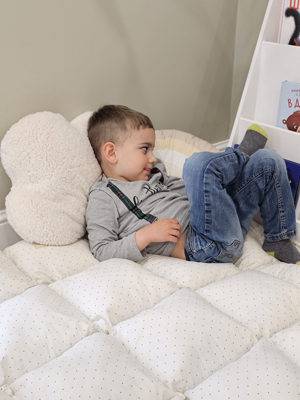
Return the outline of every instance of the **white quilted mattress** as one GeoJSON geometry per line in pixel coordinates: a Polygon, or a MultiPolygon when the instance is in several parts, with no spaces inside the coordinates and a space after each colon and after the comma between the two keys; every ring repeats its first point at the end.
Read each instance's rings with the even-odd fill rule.
{"type": "Polygon", "coordinates": [[[300,266],[281,263],[260,250],[263,237],[260,225],[253,223],[246,240],[244,253],[236,264],[203,264],[152,255],[139,264],[124,260],[114,259],[100,263],[91,255],[86,241],[82,240],[70,246],[40,248],[22,241],[0,252],[0,386],[0,400],[51,399],[151,400],[250,399],[300,399],[300,266]]]}

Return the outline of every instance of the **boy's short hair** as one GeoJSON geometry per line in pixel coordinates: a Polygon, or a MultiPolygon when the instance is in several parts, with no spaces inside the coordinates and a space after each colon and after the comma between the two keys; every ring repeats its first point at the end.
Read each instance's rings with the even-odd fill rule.
{"type": "Polygon", "coordinates": [[[110,142],[118,144],[123,142],[130,134],[130,129],[150,128],[154,129],[152,122],[148,117],[141,113],[133,110],[125,106],[119,105],[105,105],[92,114],[88,122],[88,137],[97,159],[100,164],[101,158],[101,148],[105,143],[110,142]]]}

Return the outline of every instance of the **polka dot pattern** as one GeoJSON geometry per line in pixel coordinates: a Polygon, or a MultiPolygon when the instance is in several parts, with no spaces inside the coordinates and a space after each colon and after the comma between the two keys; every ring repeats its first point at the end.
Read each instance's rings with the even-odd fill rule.
{"type": "Polygon", "coordinates": [[[62,399],[66,400],[81,399],[121,399],[128,400],[135,399],[148,400],[155,399],[159,400],[184,399],[182,394],[173,398],[176,394],[165,387],[133,357],[132,357],[118,341],[112,337],[101,333],[96,333],[84,339],[61,356],[41,367],[23,376],[11,385],[12,390],[21,398],[30,400],[49,399],[62,399]]]}
{"type": "MultiPolygon", "coordinates": [[[[10,400],[13,398],[9,395],[5,393],[7,392],[1,391],[0,391],[0,400],[10,400]]],[[[13,393],[12,392],[9,388],[7,389],[9,393],[13,393]]]]}
{"type": "Polygon", "coordinates": [[[275,400],[295,400],[300,398],[300,368],[294,364],[282,354],[274,344],[266,339],[261,339],[249,352],[236,362],[229,365],[222,369],[192,390],[186,392],[187,399],[192,400],[210,400],[215,399],[232,400],[236,399],[275,400]]]}
{"type": "Polygon", "coordinates": [[[225,365],[237,359],[251,348],[256,341],[255,336],[247,329],[209,304],[195,292],[188,289],[181,289],[161,302],[151,310],[147,310],[128,320],[119,324],[114,327],[114,334],[138,360],[157,376],[168,387],[176,391],[184,391],[189,387],[194,386],[225,365]]]}
{"type": "Polygon", "coordinates": [[[184,260],[168,257],[150,255],[139,264],[142,266],[159,275],[176,282],[178,286],[189,288],[195,290],[210,283],[220,280],[238,273],[240,271],[232,264],[211,264],[191,262],[188,263],[184,260]],[[183,269],[185,273],[182,273],[183,269]]]}
{"type": "Polygon", "coordinates": [[[36,283],[21,271],[0,251],[0,303],[21,293],[30,287],[36,283]]]}
{"type": "Polygon", "coordinates": [[[283,353],[293,362],[300,368],[300,350],[299,352],[300,346],[300,321],[294,325],[274,335],[271,340],[275,343],[282,353],[283,353]]]}
{"type": "Polygon", "coordinates": [[[300,282],[299,265],[290,264],[286,264],[281,262],[276,262],[276,263],[256,269],[267,274],[269,274],[286,281],[300,288],[300,282]]]}
{"type": "Polygon", "coordinates": [[[82,339],[96,331],[95,326],[77,309],[58,295],[48,287],[43,285],[39,285],[26,291],[21,295],[8,300],[0,304],[0,316],[1,320],[0,341],[0,385],[12,383],[16,379],[25,373],[44,364],[49,361],[58,356],[82,339]]]}
{"type": "Polygon", "coordinates": [[[275,258],[269,255],[262,249],[262,244],[264,239],[262,228],[261,226],[254,222],[253,222],[245,242],[242,255],[236,262],[235,265],[241,270],[256,269],[267,264],[272,264],[278,262],[275,258]]]}
{"type": "Polygon", "coordinates": [[[4,250],[4,254],[21,270],[30,277],[38,284],[47,284],[80,272],[88,267],[99,262],[93,257],[90,251],[88,243],[86,240],[80,240],[73,244],[65,246],[53,246],[37,247],[33,244],[28,243],[24,241],[19,242],[12,246],[11,246],[4,250]]]}
{"type": "Polygon", "coordinates": [[[60,281],[51,284],[50,287],[77,307],[93,321],[104,320],[107,331],[112,331],[112,325],[131,317],[140,312],[152,307],[164,298],[178,290],[178,286],[173,282],[167,280],[141,267],[132,261],[117,259],[113,259],[104,263],[100,263],[80,273],[60,281]]]}
{"type": "Polygon", "coordinates": [[[238,321],[252,331],[258,338],[271,336],[275,333],[297,322],[300,318],[300,293],[299,289],[292,285],[275,277],[256,271],[244,271],[232,277],[225,279],[221,282],[212,284],[198,290],[197,292],[213,305],[238,321]]]}
{"type": "Polygon", "coordinates": [[[0,252],[0,400],[47,400],[72,399],[143,400],[256,399],[271,400],[300,398],[300,267],[279,262],[262,251],[263,232],[260,225],[253,223],[246,239],[243,255],[235,264],[205,264],[152,255],[138,264],[127,260],[113,259],[100,263],[93,257],[85,239],[68,246],[54,247],[39,247],[22,241],[0,252]]]}

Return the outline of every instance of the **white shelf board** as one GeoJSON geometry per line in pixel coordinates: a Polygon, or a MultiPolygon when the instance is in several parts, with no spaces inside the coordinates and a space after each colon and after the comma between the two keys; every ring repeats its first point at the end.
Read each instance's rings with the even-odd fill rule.
{"type": "Polygon", "coordinates": [[[236,143],[240,143],[245,133],[249,126],[253,124],[257,124],[261,126],[267,132],[268,136],[267,148],[274,149],[284,158],[297,163],[300,163],[300,133],[290,131],[276,127],[272,125],[266,124],[260,121],[242,118],[241,117],[239,124],[238,134],[235,139],[234,143],[230,145],[232,145],[236,143]]]}
{"type": "MultiPolygon", "coordinates": [[[[281,86],[282,82],[286,80],[294,82],[300,82],[300,71],[299,67],[291,68],[291,64],[295,66],[300,65],[300,47],[283,45],[276,43],[262,42],[259,77],[256,83],[257,87],[257,96],[255,113],[252,118],[270,125],[276,125],[281,86]]],[[[245,115],[248,119],[250,117],[245,115]]]]}

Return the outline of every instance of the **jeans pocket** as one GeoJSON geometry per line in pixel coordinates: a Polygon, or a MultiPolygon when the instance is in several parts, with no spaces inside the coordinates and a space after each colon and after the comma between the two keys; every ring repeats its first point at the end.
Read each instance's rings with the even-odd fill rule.
{"type": "Polygon", "coordinates": [[[242,253],[243,248],[243,244],[239,241],[235,241],[229,245],[219,242],[213,241],[203,235],[199,234],[190,226],[189,226],[186,238],[185,250],[189,257],[190,261],[210,263],[233,263],[239,258],[242,253]]]}
{"type": "Polygon", "coordinates": [[[215,254],[215,245],[213,241],[207,238],[203,235],[199,234],[190,226],[189,226],[186,238],[185,249],[190,261],[201,262],[207,262],[207,254],[215,254]]]}

